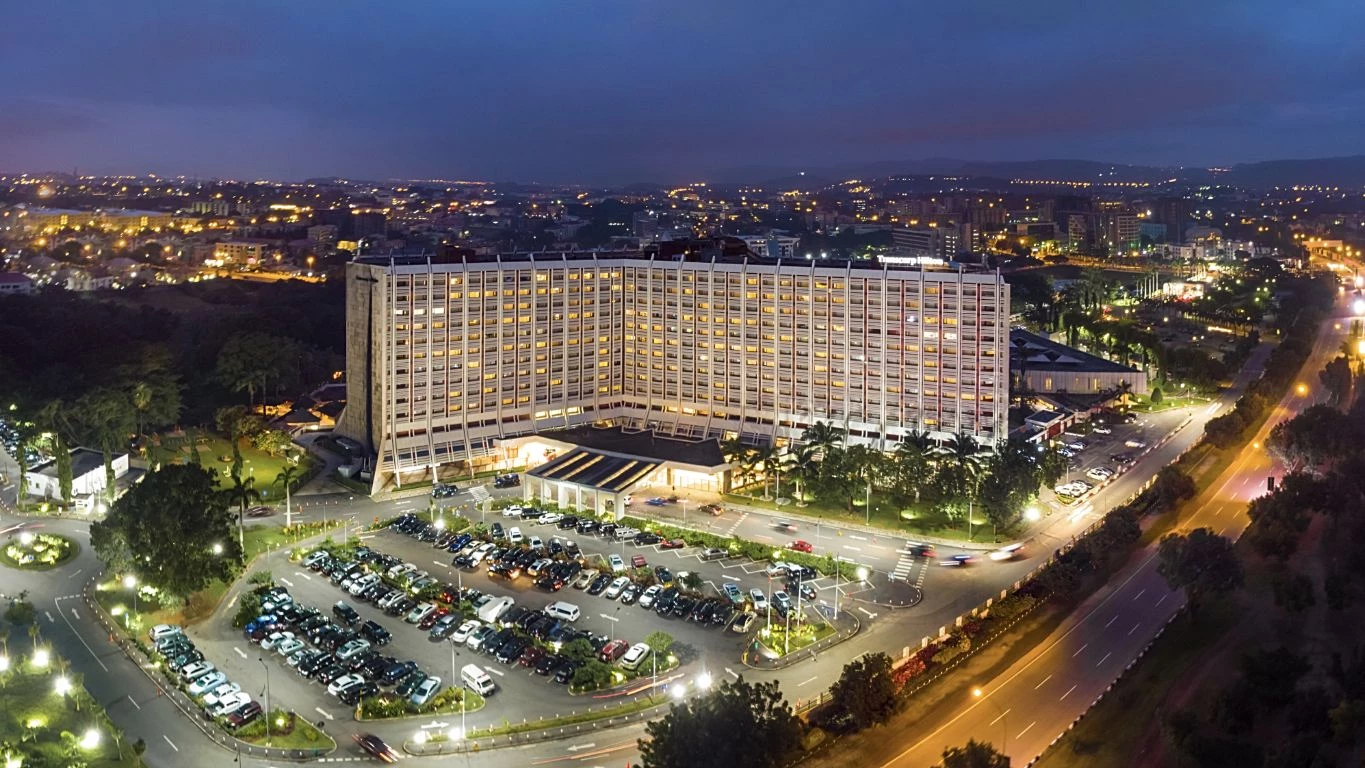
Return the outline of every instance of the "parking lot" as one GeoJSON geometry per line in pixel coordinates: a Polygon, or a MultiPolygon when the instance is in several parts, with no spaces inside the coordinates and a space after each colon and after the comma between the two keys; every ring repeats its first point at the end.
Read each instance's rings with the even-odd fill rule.
{"type": "MultiPolygon", "coordinates": [[[[654,631],[666,632],[697,655],[694,664],[720,674],[737,669],[746,638],[763,624],[768,596],[786,586],[781,573],[769,580],[767,564],[736,558],[703,559],[703,550],[694,546],[669,550],[667,542],[637,545],[633,540],[621,540],[511,517],[498,517],[506,535],[516,526],[528,543],[534,535],[547,550],[553,542],[577,544],[582,568],[602,571],[596,587],[583,587],[581,572],[556,592],[536,587],[530,575],[490,577],[488,559],[473,568],[454,568],[452,552],[389,528],[365,536],[362,543],[373,552],[413,566],[408,579],[415,582],[425,571],[439,586],[448,585],[466,597],[512,598],[515,607],[499,618],[499,623],[528,612],[543,611],[555,601],[577,606],[578,619],[557,624],[576,633],[588,633],[595,647],[618,639],[637,644],[654,631]],[[638,575],[662,565],[677,584],[688,571],[697,575],[695,594],[718,607],[730,606],[724,587],[730,583],[750,609],[754,606],[753,589],[762,595],[756,617],[745,633],[732,631],[728,619],[716,624],[656,612],[641,606],[642,590],[636,590],[636,600],[626,605],[610,583],[615,578],[608,560],[613,554],[627,564],[643,558],[645,567],[630,572],[638,575]]],[[[572,696],[567,685],[555,683],[554,667],[533,668],[499,661],[492,655],[446,639],[434,639],[429,632],[407,622],[407,608],[397,616],[345,591],[324,574],[301,565],[278,561],[271,566],[276,583],[288,590],[293,601],[316,610],[324,619],[333,620],[333,605],[342,600],[355,611],[353,626],[358,629],[373,621],[392,637],[376,653],[395,662],[412,661],[422,673],[442,677],[442,686],[459,685],[459,670],[472,662],[488,672],[497,687],[482,711],[468,714],[468,726],[562,714],[591,705],[593,696],[572,696]]],[[[269,634],[255,644],[223,616],[219,620],[192,630],[199,647],[233,679],[247,680],[242,689],[263,694],[265,665],[271,668],[272,704],[331,719],[349,719],[350,706],[327,692],[327,684],[305,677],[287,665],[284,656],[267,648],[269,634]]],[[[811,578],[799,610],[828,612],[833,599],[833,578],[811,578]]],[[[317,642],[295,627],[282,627],[295,632],[308,650],[317,642]]],[[[386,686],[362,669],[358,671],[382,690],[396,690],[393,682],[386,686]]],[[[645,678],[630,690],[636,691],[648,681],[650,663],[638,670],[645,678]]]]}
{"type": "Polygon", "coordinates": [[[1040,498],[1058,509],[1074,506],[1089,492],[1131,467],[1139,456],[1189,415],[1183,410],[1171,410],[1152,414],[1131,414],[1128,422],[1115,418],[1097,419],[1080,430],[1058,435],[1059,448],[1071,453],[1069,468],[1055,488],[1041,490],[1040,498]]]}

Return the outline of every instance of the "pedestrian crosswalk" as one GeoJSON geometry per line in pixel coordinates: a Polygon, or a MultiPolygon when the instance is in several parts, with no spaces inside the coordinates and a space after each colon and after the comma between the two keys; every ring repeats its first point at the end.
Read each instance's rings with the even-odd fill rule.
{"type": "Polygon", "coordinates": [[[905,552],[901,552],[897,563],[891,574],[890,579],[893,581],[901,581],[908,582],[912,572],[916,563],[916,559],[913,553],[905,552]]]}
{"type": "Polygon", "coordinates": [[[725,535],[733,535],[743,521],[748,517],[749,513],[747,512],[742,512],[734,521],[725,532],[725,535]]]}
{"type": "Polygon", "coordinates": [[[472,486],[469,490],[470,495],[476,503],[481,503],[491,498],[491,496],[486,486],[480,485],[472,486]]]}

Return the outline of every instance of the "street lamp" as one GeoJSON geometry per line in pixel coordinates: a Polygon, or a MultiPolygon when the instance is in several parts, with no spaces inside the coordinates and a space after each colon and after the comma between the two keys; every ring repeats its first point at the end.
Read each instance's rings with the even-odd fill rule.
{"type": "Polygon", "coordinates": [[[266,745],[271,746],[270,727],[270,719],[271,715],[270,702],[270,685],[269,666],[262,659],[258,657],[258,661],[265,670],[266,677],[265,682],[265,717],[266,745]]]}
{"type": "Polygon", "coordinates": [[[712,677],[709,672],[703,670],[696,679],[697,688],[704,691],[709,689],[713,682],[712,677]]]}
{"type": "Polygon", "coordinates": [[[55,693],[59,696],[64,697],[71,691],[71,682],[67,677],[61,676],[56,679],[54,683],[54,687],[55,693]]]}
{"type": "Polygon", "coordinates": [[[681,684],[675,684],[671,689],[671,693],[674,699],[678,701],[682,701],[686,692],[685,687],[681,684]]]}
{"type": "Polygon", "coordinates": [[[220,543],[214,543],[212,546],[212,550],[213,554],[217,556],[222,555],[223,551],[223,545],[220,543]]]}
{"type": "Polygon", "coordinates": [[[868,569],[864,567],[859,567],[856,572],[859,583],[864,583],[868,580],[869,573],[868,569]]]}
{"type": "MultiPolygon", "coordinates": [[[[133,574],[124,575],[123,582],[124,587],[133,591],[134,599],[134,614],[139,612],[138,608],[139,590],[136,589],[138,583],[137,579],[133,574]]],[[[130,620],[129,616],[125,613],[125,627],[129,626],[130,620]]]]}
{"type": "Polygon", "coordinates": [[[1008,710],[1004,709],[999,703],[991,700],[986,696],[981,688],[977,687],[972,689],[972,696],[978,700],[987,701],[993,705],[1000,713],[1000,719],[1002,722],[1002,743],[1001,752],[1007,752],[1008,729],[1007,720],[1008,710]]]}

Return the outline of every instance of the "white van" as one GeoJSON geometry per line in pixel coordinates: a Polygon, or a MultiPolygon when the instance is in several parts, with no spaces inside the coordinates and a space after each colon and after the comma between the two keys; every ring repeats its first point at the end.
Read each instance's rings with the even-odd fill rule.
{"type": "Polygon", "coordinates": [[[477,609],[478,618],[489,624],[493,624],[511,608],[516,602],[510,597],[500,597],[489,601],[477,609]]]}
{"type": "Polygon", "coordinates": [[[577,621],[580,616],[580,610],[578,606],[567,602],[560,601],[556,601],[545,608],[545,612],[550,617],[570,622],[577,621]]]}
{"type": "Polygon", "coordinates": [[[468,664],[461,669],[461,679],[466,686],[482,696],[488,696],[495,690],[495,684],[491,677],[485,670],[474,664],[468,664]]]}
{"type": "Polygon", "coordinates": [[[636,643],[630,647],[620,661],[620,665],[625,669],[630,670],[635,670],[644,662],[651,652],[649,646],[643,643],[636,643]]]}

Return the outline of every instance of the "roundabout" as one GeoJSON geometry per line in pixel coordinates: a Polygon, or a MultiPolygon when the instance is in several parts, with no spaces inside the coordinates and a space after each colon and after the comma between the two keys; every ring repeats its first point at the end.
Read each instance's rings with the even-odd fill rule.
{"type": "Polygon", "coordinates": [[[58,567],[72,560],[80,551],[79,545],[73,540],[63,535],[52,533],[41,533],[25,530],[8,536],[0,549],[0,564],[16,569],[42,571],[58,567]]]}

